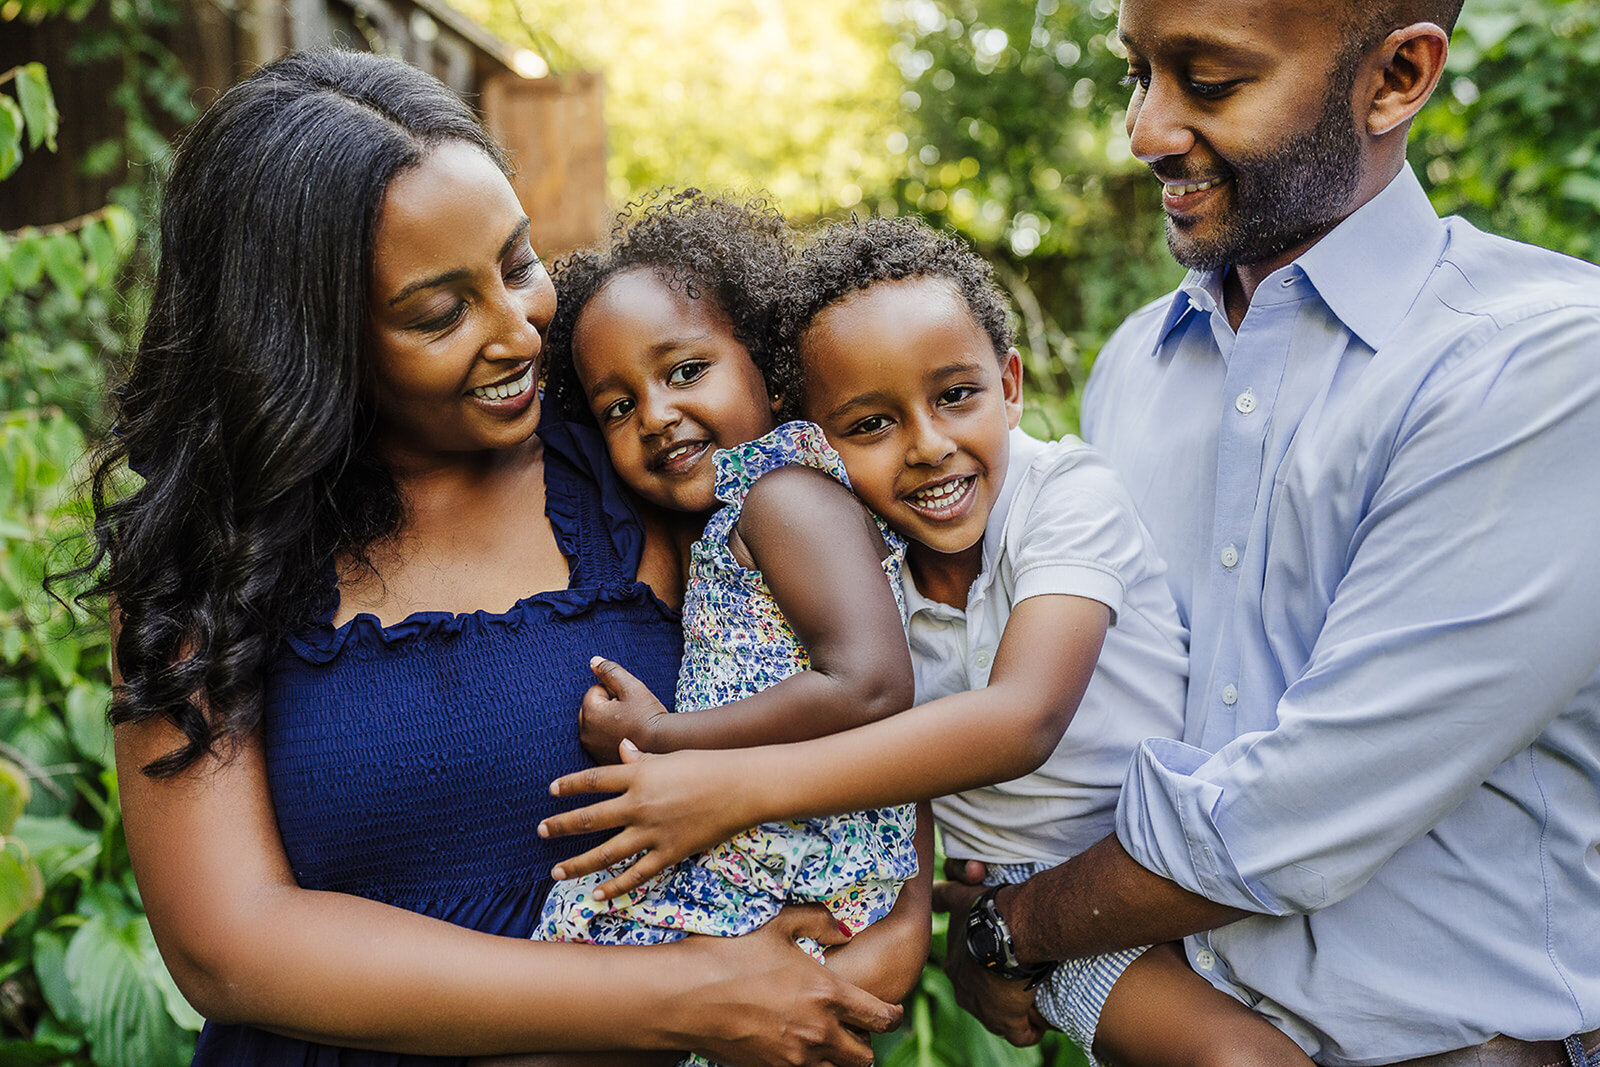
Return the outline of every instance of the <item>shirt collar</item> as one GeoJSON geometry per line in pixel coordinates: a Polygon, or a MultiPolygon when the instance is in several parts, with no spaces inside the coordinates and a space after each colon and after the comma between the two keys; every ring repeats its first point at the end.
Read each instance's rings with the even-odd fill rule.
{"type": "MultiPolygon", "coordinates": [[[[1337,319],[1371,349],[1378,349],[1400,322],[1421,291],[1446,246],[1446,231],[1411,168],[1405,165],[1382,191],[1355,211],[1284,270],[1302,272],[1337,319]],[[1374,258],[1381,254],[1381,270],[1374,258]]],[[[1221,306],[1222,271],[1190,271],[1171,300],[1151,354],[1158,354],[1161,342],[1192,312],[1209,314],[1221,306]]]]}

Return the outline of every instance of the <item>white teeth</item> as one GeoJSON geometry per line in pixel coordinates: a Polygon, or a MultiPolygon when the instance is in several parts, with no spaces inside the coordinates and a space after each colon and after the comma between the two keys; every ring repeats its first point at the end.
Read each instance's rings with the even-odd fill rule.
{"type": "Polygon", "coordinates": [[[514,381],[497,385],[478,387],[470,390],[472,396],[487,400],[506,399],[520,395],[529,389],[533,383],[535,365],[531,363],[523,375],[514,381]]]}
{"type": "Polygon", "coordinates": [[[676,447],[669,451],[663,458],[663,462],[669,462],[687,453],[694,446],[691,444],[685,444],[676,447]]]}
{"type": "Polygon", "coordinates": [[[971,478],[963,478],[928,489],[919,491],[913,494],[914,502],[919,506],[937,509],[952,503],[964,493],[970,484],[971,478]]]}
{"type": "Polygon", "coordinates": [[[1219,183],[1220,179],[1213,179],[1202,182],[1183,184],[1166,184],[1167,191],[1173,195],[1186,195],[1208,189],[1219,183]]]}

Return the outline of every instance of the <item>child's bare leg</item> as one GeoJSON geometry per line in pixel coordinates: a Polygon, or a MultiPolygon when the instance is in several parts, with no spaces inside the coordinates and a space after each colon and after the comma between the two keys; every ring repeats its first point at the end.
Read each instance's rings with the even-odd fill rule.
{"type": "Polygon", "coordinates": [[[1100,1015],[1094,1042],[1094,1056],[1108,1067],[1312,1067],[1312,1061],[1281,1031],[1233,998],[1216,989],[1192,970],[1177,943],[1152,946],[1130,965],[1113,986],[1100,1015]]]}

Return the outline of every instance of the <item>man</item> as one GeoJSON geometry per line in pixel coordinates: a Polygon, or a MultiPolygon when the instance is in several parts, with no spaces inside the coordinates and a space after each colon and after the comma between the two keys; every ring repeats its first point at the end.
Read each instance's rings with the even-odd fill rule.
{"type": "MultiPolygon", "coordinates": [[[[1150,740],[1134,755],[1113,835],[1066,864],[991,898],[1002,923],[979,923],[966,945],[1021,973],[1032,964],[1183,937],[1191,967],[1286,1031],[1321,1064],[1600,1065],[1600,568],[1593,559],[1600,503],[1600,269],[1438,219],[1404,160],[1406,130],[1439,81],[1460,0],[1124,0],[1118,24],[1134,88],[1127,119],[1132,149],[1162,183],[1170,249],[1192,271],[1178,292],[1134,314],[1101,353],[1084,402],[1084,434],[1118,466],[1171,569],[1170,583],[1191,631],[1191,674],[1184,742],[1150,740]]],[[[963,1002],[1016,1044],[1039,1039],[1029,989],[983,970],[955,937],[950,967],[963,1002]]],[[[961,915],[979,891],[950,884],[944,901],[961,915]]],[[[1115,987],[1105,1010],[1129,1010],[1115,987]]]]}

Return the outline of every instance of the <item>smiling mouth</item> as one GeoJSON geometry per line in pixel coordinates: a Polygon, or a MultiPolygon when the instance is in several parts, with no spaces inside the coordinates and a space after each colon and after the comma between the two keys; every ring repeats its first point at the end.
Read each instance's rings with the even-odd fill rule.
{"type": "Polygon", "coordinates": [[[468,391],[472,396],[489,401],[502,400],[520,396],[533,386],[535,363],[531,362],[520,376],[508,381],[474,388],[468,391]]]}
{"type": "Polygon", "coordinates": [[[976,476],[966,476],[953,479],[915,491],[903,498],[909,506],[919,513],[930,518],[944,518],[959,510],[968,501],[976,481],[976,476]]]}
{"type": "Polygon", "coordinates": [[[687,441],[675,445],[659,454],[651,464],[652,468],[667,474],[678,474],[692,468],[709,448],[709,443],[702,441],[687,441]]]}
{"type": "Polygon", "coordinates": [[[1167,196],[1179,197],[1189,195],[1210,189],[1222,183],[1226,179],[1220,178],[1214,178],[1203,181],[1179,183],[1180,182],[1163,182],[1167,196]]]}

